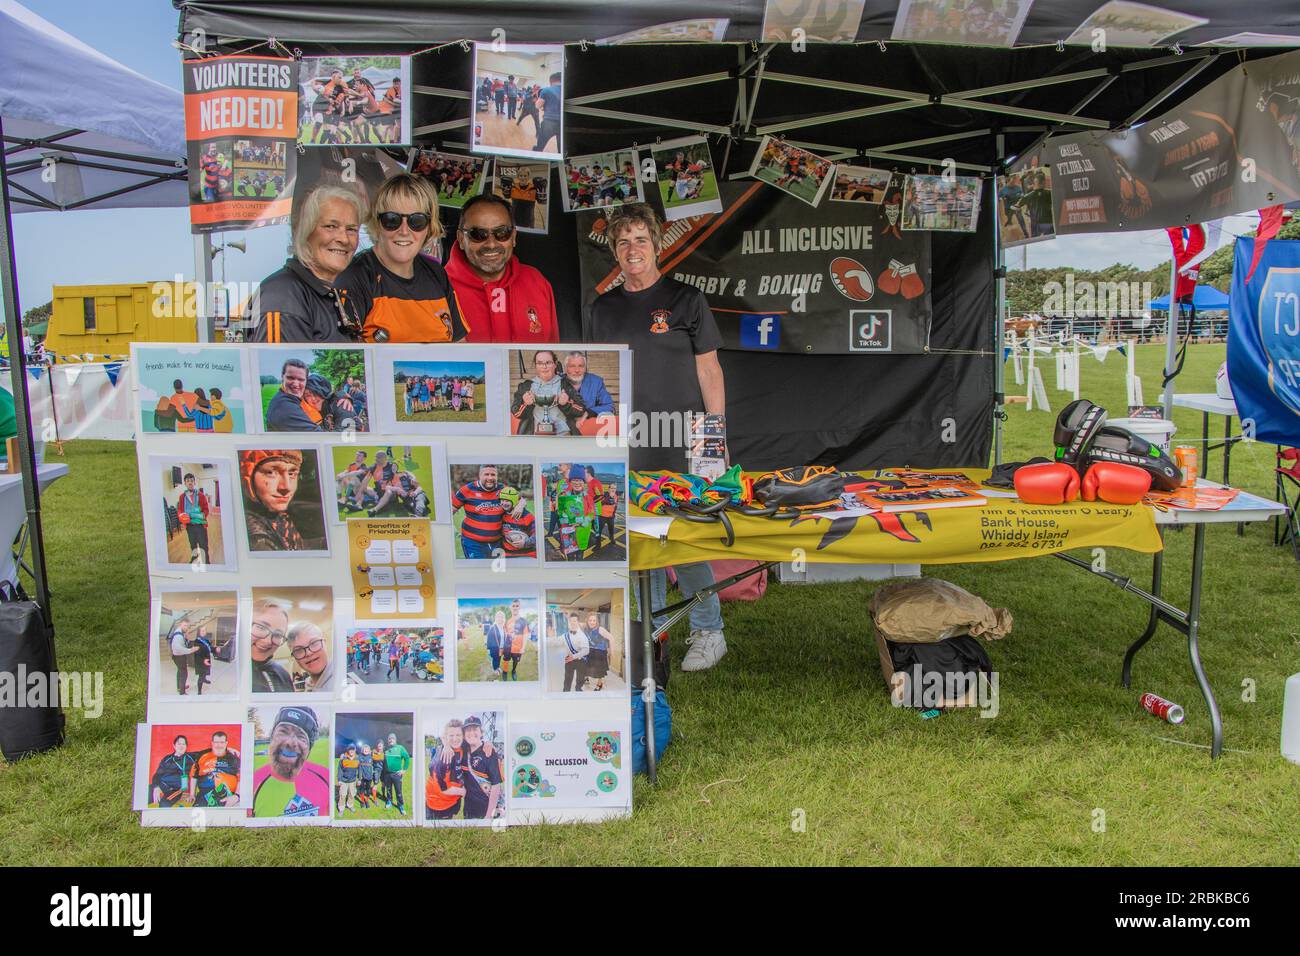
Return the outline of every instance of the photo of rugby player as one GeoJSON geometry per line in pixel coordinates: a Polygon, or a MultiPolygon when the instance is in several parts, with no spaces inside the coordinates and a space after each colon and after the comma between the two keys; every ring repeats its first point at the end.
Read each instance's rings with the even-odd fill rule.
{"type": "Polygon", "coordinates": [[[240,198],[273,199],[286,192],[287,143],[283,140],[263,139],[238,139],[233,142],[234,164],[233,174],[234,196],[240,198]]]}
{"type": "Polygon", "coordinates": [[[539,601],[535,591],[527,589],[492,588],[485,589],[463,588],[457,595],[457,635],[456,658],[458,695],[470,685],[489,689],[494,694],[517,690],[525,694],[535,693],[540,669],[540,626],[539,601]]]}
{"type": "Polygon", "coordinates": [[[976,176],[909,175],[904,179],[901,224],[902,230],[975,232],[979,212],[982,182],[976,176]]]}
{"type": "Polygon", "coordinates": [[[421,712],[423,772],[425,787],[423,823],[430,826],[490,826],[494,820],[506,818],[507,808],[505,773],[506,714],[504,710],[475,710],[460,705],[426,709],[421,712]]]}
{"type": "Polygon", "coordinates": [[[153,686],[159,700],[230,700],[238,697],[240,664],[238,652],[238,599],[236,590],[216,588],[164,588],[155,593],[152,604],[152,627],[154,650],[153,686]]]}
{"type": "Polygon", "coordinates": [[[207,141],[199,155],[198,163],[199,177],[191,176],[191,204],[210,203],[232,199],[235,185],[233,160],[234,142],[233,138],[221,138],[207,141]]]}
{"type": "Polygon", "coordinates": [[[411,142],[410,100],[410,58],[396,56],[302,57],[299,74],[299,143],[306,146],[405,145],[411,142]]]}
{"type": "Polygon", "coordinates": [[[533,464],[523,461],[496,460],[492,462],[453,461],[449,465],[449,480],[454,547],[453,555],[457,562],[489,562],[499,557],[512,561],[536,563],[538,554],[533,464]]]}
{"type": "Polygon", "coordinates": [[[1051,166],[1032,164],[997,178],[997,208],[1000,219],[1000,234],[1003,244],[1009,247],[1049,239],[1055,237],[1051,166]]]}
{"type": "Polygon", "coordinates": [[[367,376],[364,350],[357,348],[261,347],[255,350],[264,426],[266,432],[370,432],[367,376]]]}
{"type": "Polygon", "coordinates": [[[273,555],[315,557],[328,555],[329,549],[320,480],[319,451],[315,448],[272,448],[238,449],[239,480],[243,501],[246,543],[251,556],[262,557],[273,555]]]}
{"type": "Polygon", "coordinates": [[[408,696],[414,687],[441,688],[451,685],[446,672],[446,647],[443,627],[402,623],[398,625],[381,624],[365,625],[355,623],[345,630],[346,683],[358,687],[360,696],[370,696],[360,691],[376,688],[400,689],[400,696],[408,696]]]}
{"type": "Polygon", "coordinates": [[[254,743],[251,821],[253,825],[328,824],[333,808],[330,765],[331,715],[327,708],[292,703],[284,706],[249,707],[248,719],[252,726],[254,743]]]}
{"type": "Polygon", "coordinates": [[[569,157],[565,159],[560,171],[562,186],[561,196],[564,210],[570,212],[585,209],[614,207],[643,201],[643,192],[639,176],[637,152],[633,150],[621,150],[615,152],[569,157]]]}
{"type": "Polygon", "coordinates": [[[415,822],[416,771],[414,766],[415,736],[413,712],[378,712],[338,711],[335,716],[335,729],[330,753],[333,776],[334,823],[338,825],[361,824],[389,825],[415,822]]]}
{"type": "Polygon", "coordinates": [[[438,520],[439,504],[447,500],[438,493],[440,472],[445,474],[444,447],[439,444],[435,463],[435,449],[428,445],[364,445],[344,443],[332,446],[332,474],[336,516],[340,522],[350,518],[373,517],[408,517],[438,520]]]}
{"type": "Polygon", "coordinates": [[[573,694],[626,693],[628,688],[626,673],[627,653],[625,615],[625,590],[621,588],[547,588],[545,595],[544,641],[546,666],[546,693],[551,694],[573,694]]]}
{"type": "Polygon", "coordinates": [[[834,180],[828,197],[830,201],[878,204],[882,202],[890,184],[892,174],[889,170],[855,166],[840,163],[836,165],[834,180]]]}
{"type": "Polygon", "coordinates": [[[448,153],[427,149],[412,149],[406,169],[412,174],[428,179],[436,191],[439,208],[461,209],[471,197],[481,194],[487,181],[491,160],[485,157],[448,153]]]}
{"type": "Polygon", "coordinates": [[[722,208],[719,189],[707,139],[703,137],[692,137],[654,144],[648,148],[654,163],[660,197],[666,220],[670,221],[686,217],[720,212],[722,208]]]}
{"type": "Polygon", "coordinates": [[[151,559],[160,568],[200,572],[207,570],[232,571],[236,569],[234,503],[235,495],[229,462],[223,459],[174,458],[151,456],[149,464],[154,499],[162,514],[161,534],[149,538],[151,559]]]}
{"type": "Polygon", "coordinates": [[[188,814],[192,808],[237,809],[244,805],[244,763],[241,755],[244,745],[244,726],[237,722],[201,723],[138,724],[136,754],[137,760],[133,806],[136,810],[181,808],[188,814]]]}
{"type": "Polygon", "coordinates": [[[472,106],[470,143],[472,152],[531,159],[558,161],[563,157],[564,47],[559,45],[476,44],[472,85],[470,92],[472,106]]]}
{"type": "Polygon", "coordinates": [[[813,206],[817,206],[833,178],[834,164],[814,154],[769,135],[761,139],[748,174],[813,206]]]}
{"type": "Polygon", "coordinates": [[[625,566],[627,561],[627,533],[626,526],[627,476],[625,463],[621,461],[584,459],[571,461],[540,463],[544,523],[544,562],[581,563],[588,566],[625,566]]]}

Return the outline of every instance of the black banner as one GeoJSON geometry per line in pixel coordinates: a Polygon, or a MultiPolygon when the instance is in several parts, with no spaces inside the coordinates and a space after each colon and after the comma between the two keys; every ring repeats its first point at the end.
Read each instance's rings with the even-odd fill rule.
{"type": "Polygon", "coordinates": [[[1174,108],[1131,129],[1108,132],[1089,132],[1053,137],[1041,149],[1019,159],[1011,171],[1012,175],[1034,167],[1049,167],[1056,234],[1123,231],[1183,226],[1300,199],[1300,53],[1288,53],[1238,66],[1174,108]]]}
{"type": "MultiPolygon", "coordinates": [[[[897,189],[878,205],[824,200],[816,209],[766,184],[751,182],[721,183],[722,213],[690,217],[665,224],[660,267],[665,274],[699,287],[708,299],[728,349],[825,354],[922,353],[929,343],[931,319],[930,234],[899,230],[897,189]]],[[[621,274],[605,236],[605,212],[579,213],[578,226],[583,289],[601,293],[621,282],[621,274]]]]}

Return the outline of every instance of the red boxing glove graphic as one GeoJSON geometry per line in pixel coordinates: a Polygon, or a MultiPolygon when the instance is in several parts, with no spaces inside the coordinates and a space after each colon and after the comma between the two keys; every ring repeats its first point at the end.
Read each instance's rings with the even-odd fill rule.
{"type": "Polygon", "coordinates": [[[1137,504],[1150,489],[1152,478],[1150,473],[1136,466],[1114,462],[1095,462],[1087,471],[1083,479],[1082,496],[1085,501],[1102,501],[1117,504],[1128,505],[1137,504]]]}
{"type": "Polygon", "coordinates": [[[891,259],[886,270],[882,271],[876,283],[878,290],[890,295],[899,294],[901,280],[901,273],[905,266],[897,260],[891,259]]]}
{"type": "Polygon", "coordinates": [[[900,291],[904,298],[910,300],[916,298],[924,293],[925,289],[924,284],[917,271],[914,263],[903,267],[899,273],[901,278],[900,285],[900,291]]]}
{"type": "Polygon", "coordinates": [[[1022,466],[1014,474],[1014,484],[1017,495],[1023,502],[1031,504],[1048,505],[1062,504],[1075,500],[1078,496],[1080,485],[1078,473],[1072,466],[1059,462],[1022,466]]]}

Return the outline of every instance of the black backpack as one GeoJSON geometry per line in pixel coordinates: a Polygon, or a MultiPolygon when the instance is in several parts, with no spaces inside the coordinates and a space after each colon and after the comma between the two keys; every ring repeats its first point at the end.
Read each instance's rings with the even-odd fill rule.
{"type": "Polygon", "coordinates": [[[54,654],[52,628],[47,626],[39,606],[29,599],[21,587],[4,580],[0,585],[0,674],[13,681],[13,690],[20,695],[27,692],[27,680],[19,682],[19,674],[41,674],[53,682],[48,688],[49,699],[44,707],[0,706],[0,752],[8,762],[56,748],[63,743],[65,720],[58,698],[58,685],[54,654]]]}

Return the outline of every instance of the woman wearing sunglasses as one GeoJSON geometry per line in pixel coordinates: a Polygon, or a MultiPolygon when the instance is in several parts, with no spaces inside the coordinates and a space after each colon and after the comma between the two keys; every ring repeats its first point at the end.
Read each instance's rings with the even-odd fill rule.
{"type": "Polygon", "coordinates": [[[466,338],[466,331],[452,286],[441,264],[421,254],[427,244],[442,235],[436,193],[427,179],[404,173],[387,179],[376,193],[366,228],[374,245],[357,257],[339,278],[338,285],[345,290],[347,301],[364,323],[363,338],[370,342],[454,342],[466,338]]]}

